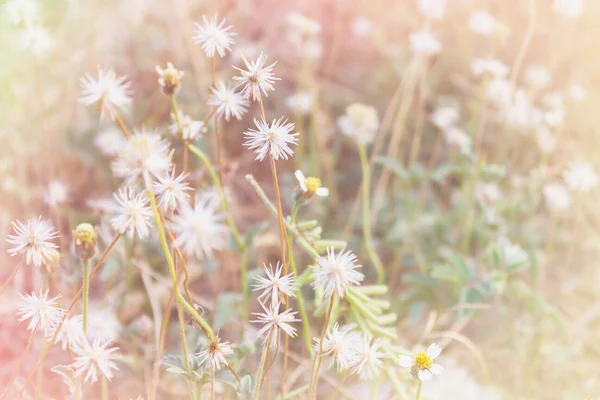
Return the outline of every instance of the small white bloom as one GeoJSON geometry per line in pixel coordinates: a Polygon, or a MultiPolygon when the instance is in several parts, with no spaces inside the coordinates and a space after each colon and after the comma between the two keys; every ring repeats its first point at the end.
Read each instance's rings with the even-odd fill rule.
{"type": "Polygon", "coordinates": [[[473,61],[471,65],[471,69],[473,74],[477,76],[488,74],[493,77],[506,77],[509,71],[509,67],[500,61],[498,60],[488,58],[486,59],[478,58],[473,61]]]}
{"type": "Polygon", "coordinates": [[[286,106],[292,110],[302,115],[307,115],[311,113],[313,106],[313,97],[311,93],[307,91],[302,90],[286,98],[285,101],[286,106]]]}
{"type": "Polygon", "coordinates": [[[419,54],[426,55],[433,55],[439,53],[441,50],[442,45],[433,34],[432,32],[426,31],[420,31],[422,32],[413,33],[409,35],[409,39],[410,45],[413,51],[419,54]]]}
{"type": "Polygon", "coordinates": [[[495,17],[491,15],[488,11],[482,10],[471,13],[469,20],[469,26],[475,33],[487,36],[491,35],[496,30],[498,26],[498,22],[495,17]]]}
{"type": "Polygon", "coordinates": [[[175,168],[173,168],[171,173],[167,173],[161,176],[157,176],[157,180],[153,185],[153,190],[158,200],[158,206],[167,212],[175,210],[179,208],[184,204],[189,204],[189,194],[185,192],[193,189],[185,182],[185,180],[189,174],[182,173],[175,178],[175,168]]]}
{"type": "Polygon", "coordinates": [[[129,139],[119,153],[117,158],[112,164],[113,171],[117,177],[125,178],[126,184],[132,184],[147,173],[156,176],[165,174],[171,167],[170,142],[164,139],[155,131],[148,131],[143,129],[140,131],[136,131],[129,139]]]}
{"type": "Polygon", "coordinates": [[[12,23],[16,25],[22,24],[27,26],[37,21],[39,17],[39,3],[35,0],[8,0],[2,8],[6,18],[12,23]]]}
{"type": "Polygon", "coordinates": [[[27,263],[32,263],[38,267],[47,263],[58,254],[57,250],[58,246],[50,241],[58,237],[58,234],[50,222],[42,220],[41,216],[37,219],[31,219],[27,221],[26,225],[18,221],[12,223],[16,235],[8,234],[7,242],[16,246],[7,251],[12,256],[24,252],[26,253],[26,259],[27,263]]]}
{"type": "Polygon", "coordinates": [[[318,287],[324,289],[324,297],[328,297],[335,293],[342,299],[349,286],[356,285],[360,285],[360,282],[364,279],[364,275],[355,269],[363,267],[357,263],[357,257],[350,251],[341,250],[336,256],[334,248],[327,248],[327,257],[318,257],[316,260],[318,266],[311,266],[313,281],[312,286],[316,288],[318,287]]]}
{"type": "Polygon", "coordinates": [[[583,13],[584,5],[584,0],[554,0],[554,11],[557,13],[569,18],[576,18],[580,17],[583,13]]]}
{"type": "Polygon", "coordinates": [[[316,194],[317,196],[326,197],[329,195],[329,190],[321,186],[321,181],[319,178],[311,177],[305,177],[301,170],[295,170],[295,176],[298,181],[301,190],[308,195],[312,195],[316,194]]]}
{"type": "Polygon", "coordinates": [[[421,13],[431,19],[440,20],[444,17],[446,5],[446,0],[419,0],[419,9],[421,13]]]}
{"type": "Polygon", "coordinates": [[[52,207],[65,203],[68,199],[68,187],[62,182],[57,180],[53,180],[48,183],[48,188],[43,197],[43,202],[52,207]]]}
{"type": "Polygon", "coordinates": [[[304,36],[311,36],[320,34],[322,28],[320,23],[313,19],[307,17],[297,12],[291,11],[287,16],[287,22],[290,26],[298,31],[298,33],[304,36]]]}
{"type": "Polygon", "coordinates": [[[376,109],[373,107],[358,103],[354,103],[346,107],[345,114],[338,119],[338,125],[343,134],[351,138],[360,144],[368,144],[374,139],[379,127],[379,122],[376,109]]]}
{"type": "MultiPolygon", "coordinates": [[[[205,121],[195,121],[188,115],[180,113],[179,115],[182,133],[182,139],[188,141],[194,141],[200,136],[207,132],[207,127],[205,121]]],[[[179,126],[177,123],[175,115],[172,112],[171,117],[174,121],[169,127],[169,131],[171,134],[176,136],[179,135],[179,126]]]]}
{"type": "Polygon", "coordinates": [[[48,300],[49,289],[44,294],[40,289],[39,296],[35,293],[23,295],[19,294],[24,303],[17,306],[18,309],[17,316],[20,316],[19,322],[30,320],[27,329],[32,330],[40,329],[47,337],[50,330],[60,322],[65,312],[65,310],[57,306],[57,299],[61,297],[60,295],[48,300]]]}
{"type": "Polygon", "coordinates": [[[115,312],[112,308],[98,304],[90,305],[90,307],[87,324],[87,338],[90,340],[98,340],[102,342],[113,341],[119,338],[123,329],[123,326],[115,312]]]}
{"type": "Polygon", "coordinates": [[[493,101],[502,106],[507,106],[511,101],[511,85],[509,81],[504,77],[495,77],[488,81],[487,85],[485,86],[486,96],[493,101]]]}
{"type": "Polygon", "coordinates": [[[266,121],[254,119],[255,124],[257,128],[256,130],[251,129],[243,133],[246,140],[243,146],[247,146],[250,150],[254,150],[256,154],[256,160],[262,161],[269,153],[276,161],[281,158],[288,159],[289,156],[293,155],[293,151],[290,145],[297,143],[297,139],[298,133],[291,133],[294,128],[294,123],[288,123],[282,116],[280,119],[273,120],[270,126],[266,121]]]}
{"type": "Polygon", "coordinates": [[[258,283],[254,287],[254,291],[262,291],[258,298],[259,301],[265,298],[271,298],[271,307],[280,302],[280,296],[284,295],[291,297],[295,297],[295,283],[294,274],[292,273],[282,276],[282,264],[278,262],[274,271],[270,263],[268,267],[265,263],[264,268],[266,277],[258,276],[255,278],[258,283]]]}
{"type": "Polygon", "coordinates": [[[579,84],[573,84],[568,87],[568,95],[570,99],[576,102],[579,102],[583,100],[587,97],[587,89],[583,86],[579,84]]]}
{"type": "Polygon", "coordinates": [[[232,37],[236,35],[230,31],[233,26],[225,26],[225,18],[218,24],[217,15],[214,15],[209,21],[204,14],[202,17],[203,21],[202,24],[195,23],[196,29],[194,39],[195,43],[200,43],[207,57],[213,58],[216,51],[220,57],[225,57],[226,50],[230,50],[231,45],[235,42],[232,37]]]}
{"type": "Polygon", "coordinates": [[[219,337],[215,335],[213,338],[206,343],[206,348],[195,355],[199,360],[200,365],[216,370],[220,370],[222,366],[228,365],[225,357],[233,354],[233,350],[229,342],[221,342],[219,337]]]}
{"type": "Polygon", "coordinates": [[[500,262],[506,267],[528,267],[530,263],[529,255],[523,250],[520,245],[511,243],[509,239],[503,236],[497,240],[496,245],[496,250],[500,259],[500,262]]]}
{"type": "Polygon", "coordinates": [[[53,45],[53,42],[47,30],[40,26],[28,26],[21,34],[20,38],[21,46],[24,50],[32,52],[36,57],[43,57],[48,54],[53,45]]]}
{"type": "Polygon", "coordinates": [[[525,73],[525,80],[532,86],[536,88],[545,88],[549,84],[551,80],[551,76],[550,71],[546,67],[539,65],[533,65],[528,68],[525,73]]]}
{"type": "Polygon", "coordinates": [[[132,187],[125,187],[118,190],[113,196],[116,203],[111,211],[114,214],[110,220],[113,228],[122,233],[127,232],[128,238],[133,238],[136,233],[141,240],[150,234],[150,220],[154,214],[149,206],[149,200],[144,192],[136,193],[132,187]]]}
{"type": "Polygon", "coordinates": [[[229,236],[229,228],[223,222],[225,219],[225,215],[219,211],[219,204],[212,200],[211,196],[199,195],[198,194],[194,208],[185,202],[179,209],[179,214],[175,215],[170,225],[172,230],[176,237],[174,245],[181,248],[187,255],[194,255],[199,258],[205,257],[212,258],[214,250],[222,250],[226,247],[229,236]]]}
{"type": "Polygon", "coordinates": [[[564,211],[570,209],[571,205],[571,197],[569,192],[565,186],[561,184],[557,183],[548,183],[543,188],[543,193],[547,207],[553,211],[564,211]]]}
{"type": "MultiPolygon", "coordinates": [[[[328,356],[332,358],[331,366],[335,365],[339,371],[343,371],[357,364],[360,360],[357,350],[362,339],[360,335],[351,331],[351,326],[340,327],[336,322],[333,327],[328,330],[326,335],[323,340],[322,353],[323,356],[328,356]]],[[[321,347],[320,338],[314,338],[314,347],[315,351],[319,351],[321,347]]]]}
{"type": "Polygon", "coordinates": [[[109,341],[103,342],[97,338],[91,343],[87,340],[80,346],[75,347],[73,351],[75,355],[74,362],[71,366],[75,371],[74,376],[79,377],[84,377],[84,382],[91,381],[92,384],[98,380],[98,372],[102,376],[109,380],[114,376],[112,370],[118,370],[117,364],[113,361],[122,358],[118,355],[112,354],[119,349],[116,347],[108,348],[113,343],[109,341]]]}
{"type": "Polygon", "coordinates": [[[263,326],[258,333],[258,337],[264,337],[263,343],[266,343],[270,339],[269,345],[273,347],[276,345],[279,339],[281,331],[293,338],[296,336],[296,328],[290,325],[293,322],[299,322],[299,319],[295,318],[296,312],[289,309],[282,312],[279,311],[280,303],[277,303],[268,308],[261,302],[259,302],[264,311],[263,313],[252,313],[258,317],[258,319],[250,322],[263,324],[263,326]]]}
{"type": "Polygon", "coordinates": [[[265,66],[267,55],[261,52],[257,60],[248,62],[244,56],[241,56],[246,66],[247,70],[245,70],[235,67],[242,74],[232,78],[240,83],[236,87],[243,86],[241,93],[247,99],[251,97],[256,101],[260,99],[261,92],[266,96],[268,96],[267,91],[274,91],[273,82],[280,79],[273,74],[273,67],[276,65],[277,61],[267,66],[265,66]]]}
{"type": "Polygon", "coordinates": [[[452,146],[459,148],[462,153],[470,153],[472,144],[471,138],[468,134],[461,129],[454,127],[450,127],[444,131],[444,136],[447,143],[452,146]]]}
{"type": "Polygon", "coordinates": [[[361,380],[372,380],[381,374],[381,370],[383,367],[383,359],[386,358],[386,354],[381,349],[381,339],[375,339],[371,340],[367,335],[363,335],[362,340],[357,340],[356,345],[357,362],[351,369],[352,373],[359,375],[361,380]]]}
{"type": "Polygon", "coordinates": [[[587,192],[598,185],[598,177],[596,174],[592,165],[586,162],[574,162],[569,164],[568,168],[564,171],[563,176],[565,182],[571,191],[587,192]]]}
{"type": "MultiPolygon", "coordinates": [[[[83,329],[83,319],[82,315],[77,315],[65,319],[62,324],[56,338],[56,343],[61,342],[62,350],[71,349],[77,346],[81,346],[86,339],[83,329]]],[[[46,337],[49,339],[53,337],[56,331],[58,324],[52,325],[46,337]]]]}
{"type": "Polygon", "coordinates": [[[81,78],[80,82],[82,91],[79,101],[85,105],[90,105],[94,104],[101,113],[101,119],[109,116],[114,119],[118,108],[123,108],[131,103],[131,83],[126,81],[126,76],[118,77],[112,69],[104,69],[98,66],[98,80],[89,74],[81,78]]]}
{"type": "Polygon", "coordinates": [[[360,37],[364,37],[370,34],[372,30],[373,26],[371,20],[363,16],[358,16],[352,23],[352,31],[355,35],[360,37]]]}
{"type": "Polygon", "coordinates": [[[541,152],[548,154],[552,153],[556,150],[557,144],[557,140],[555,136],[554,137],[547,127],[540,127],[536,133],[536,137],[538,146],[541,152]]]}
{"type": "Polygon", "coordinates": [[[475,188],[475,195],[478,200],[487,206],[493,206],[497,203],[502,199],[502,192],[500,188],[497,183],[491,182],[477,182],[475,188]]]}
{"type": "Polygon", "coordinates": [[[434,375],[438,375],[442,374],[444,369],[441,365],[432,362],[441,354],[441,347],[435,343],[434,343],[429,346],[425,352],[419,352],[413,357],[402,355],[400,356],[398,361],[400,366],[407,368],[411,368],[411,373],[415,379],[422,381],[428,381],[432,379],[434,375]]]}
{"type": "Polygon", "coordinates": [[[458,108],[454,106],[438,106],[431,115],[431,119],[432,123],[440,129],[444,130],[448,129],[453,126],[459,121],[460,117],[460,113],[458,108]]]}
{"type": "Polygon", "coordinates": [[[242,94],[235,91],[235,89],[221,81],[217,81],[217,88],[212,88],[212,94],[206,103],[211,106],[217,107],[216,113],[219,117],[229,121],[232,116],[241,121],[243,115],[246,114],[249,103],[242,94]]]}
{"type": "Polygon", "coordinates": [[[115,127],[111,127],[106,129],[105,129],[98,134],[94,140],[94,143],[105,156],[110,157],[116,156],[124,147],[127,141],[123,134],[121,130],[115,127]]]}

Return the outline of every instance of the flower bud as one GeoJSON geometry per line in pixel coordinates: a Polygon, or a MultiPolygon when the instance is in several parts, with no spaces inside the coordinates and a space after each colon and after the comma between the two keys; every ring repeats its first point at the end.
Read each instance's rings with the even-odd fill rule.
{"type": "Polygon", "coordinates": [[[73,237],[74,250],[75,254],[81,258],[81,259],[86,260],[94,256],[96,252],[97,236],[95,229],[91,224],[87,223],[80,223],[72,233],[73,237]]]}
{"type": "Polygon", "coordinates": [[[175,94],[179,90],[181,82],[184,72],[178,70],[169,62],[166,69],[162,69],[156,65],[156,70],[160,77],[158,81],[162,89],[165,94],[170,96],[175,94]]]}

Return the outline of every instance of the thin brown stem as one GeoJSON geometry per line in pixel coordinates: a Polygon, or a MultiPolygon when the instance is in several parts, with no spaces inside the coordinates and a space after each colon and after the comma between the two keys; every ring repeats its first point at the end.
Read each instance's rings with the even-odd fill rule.
{"type": "Polygon", "coordinates": [[[5,282],[0,290],[0,298],[8,286],[14,277],[20,269],[24,262],[24,261],[22,258],[21,260],[8,278],[6,282],[5,282]]]}
{"type": "Polygon", "coordinates": [[[323,344],[326,333],[329,325],[332,312],[335,301],[335,297],[334,293],[332,293],[329,306],[326,317],[322,332],[320,338],[319,347],[319,351],[315,354],[311,370],[309,392],[309,399],[316,399],[316,393],[318,380],[318,376],[320,365],[320,359],[322,355],[323,349],[323,344]]]}
{"type": "MultiPolygon", "coordinates": [[[[0,400],[4,400],[6,396],[11,388],[16,378],[19,373],[26,356],[28,354],[31,347],[36,330],[38,325],[36,324],[31,333],[26,346],[23,352],[20,357],[12,375],[5,390],[0,398],[0,400]]],[[[16,397],[19,398],[20,396],[16,397]]]]}
{"type": "Polygon", "coordinates": [[[116,110],[115,109],[114,116],[115,114],[115,119],[121,129],[125,135],[128,140],[131,136],[130,132],[120,115],[118,114],[116,110]]]}

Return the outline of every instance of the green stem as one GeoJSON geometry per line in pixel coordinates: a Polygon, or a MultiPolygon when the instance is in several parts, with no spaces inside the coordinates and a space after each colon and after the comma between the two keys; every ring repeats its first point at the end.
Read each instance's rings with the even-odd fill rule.
{"type": "Polygon", "coordinates": [[[288,399],[296,397],[308,391],[309,387],[308,385],[305,385],[287,393],[286,394],[284,397],[284,399],[288,399]]]}
{"type": "Polygon", "coordinates": [[[422,387],[422,381],[419,381],[417,388],[415,399],[416,400],[420,400],[422,387]]]}
{"type": "Polygon", "coordinates": [[[266,341],[265,341],[260,363],[257,372],[255,383],[255,388],[253,396],[253,400],[258,400],[260,392],[262,380],[262,377],[266,361],[267,355],[269,351],[270,343],[272,332],[272,330],[268,336],[266,341]]]}
{"type": "Polygon", "coordinates": [[[85,258],[83,261],[84,272],[83,273],[83,328],[84,334],[87,334],[87,329],[88,309],[89,287],[89,259],[85,258]]]}
{"type": "MultiPolygon", "coordinates": [[[[297,284],[296,292],[298,308],[302,319],[303,334],[305,345],[311,356],[314,356],[314,351],[311,341],[312,340],[309,320],[304,305],[304,300],[302,294],[301,285],[297,284]]],[[[293,236],[294,232],[290,229],[288,237],[288,249],[290,265],[292,271],[295,278],[299,277],[293,252],[293,236]]],[[[289,222],[294,227],[298,211],[300,208],[300,202],[296,201],[293,207],[289,222]]]]}
{"type": "Polygon", "coordinates": [[[366,249],[370,259],[377,273],[377,284],[384,284],[385,276],[384,268],[380,259],[373,247],[372,242],[372,238],[370,212],[370,171],[365,146],[361,144],[358,145],[363,177],[362,187],[363,191],[362,214],[363,235],[366,249]]]}
{"type": "Polygon", "coordinates": [[[318,380],[319,369],[321,364],[321,359],[323,351],[323,344],[326,333],[329,325],[332,312],[335,301],[335,294],[332,292],[326,317],[320,339],[319,350],[313,358],[313,363],[311,371],[310,385],[309,392],[309,399],[316,399],[316,395],[318,380]]]}

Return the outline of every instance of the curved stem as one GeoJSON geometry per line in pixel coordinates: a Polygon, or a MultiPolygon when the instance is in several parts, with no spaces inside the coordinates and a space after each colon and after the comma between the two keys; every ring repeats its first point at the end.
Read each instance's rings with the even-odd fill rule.
{"type": "Polygon", "coordinates": [[[260,392],[264,368],[268,354],[269,350],[271,337],[272,335],[272,330],[266,339],[264,348],[261,356],[261,360],[258,368],[255,382],[255,388],[253,396],[253,400],[258,400],[260,392]]]}
{"type": "Polygon", "coordinates": [[[87,334],[87,328],[88,310],[89,288],[89,259],[85,258],[83,261],[84,272],[83,275],[83,328],[84,334],[87,334]]]}
{"type": "MultiPolygon", "coordinates": [[[[31,332],[31,333],[26,346],[17,363],[17,364],[5,390],[0,398],[0,400],[6,399],[5,398],[12,386],[20,370],[25,358],[29,351],[33,342],[33,340],[37,327],[37,323],[31,332]]],[[[20,398],[20,394],[19,396],[16,398],[20,398]]]]}
{"type": "Polygon", "coordinates": [[[318,376],[320,364],[320,359],[322,355],[323,349],[323,344],[326,333],[329,325],[332,312],[335,300],[335,296],[333,292],[331,295],[330,302],[325,321],[321,335],[319,345],[319,351],[314,355],[311,371],[310,383],[309,394],[309,399],[316,399],[316,393],[318,380],[318,376]]]}
{"type": "Polygon", "coordinates": [[[164,315],[161,323],[161,327],[159,335],[156,353],[155,361],[153,369],[152,389],[149,396],[150,400],[155,400],[159,382],[160,376],[160,361],[163,351],[167,328],[171,313],[171,309],[175,296],[174,290],[171,290],[171,293],[165,309],[164,315]]]}
{"type": "Polygon", "coordinates": [[[385,277],[384,268],[380,259],[373,247],[372,242],[370,207],[370,171],[365,146],[360,143],[358,147],[360,158],[363,178],[362,187],[363,192],[362,213],[363,235],[366,249],[370,259],[376,271],[378,284],[383,284],[385,277]]]}

